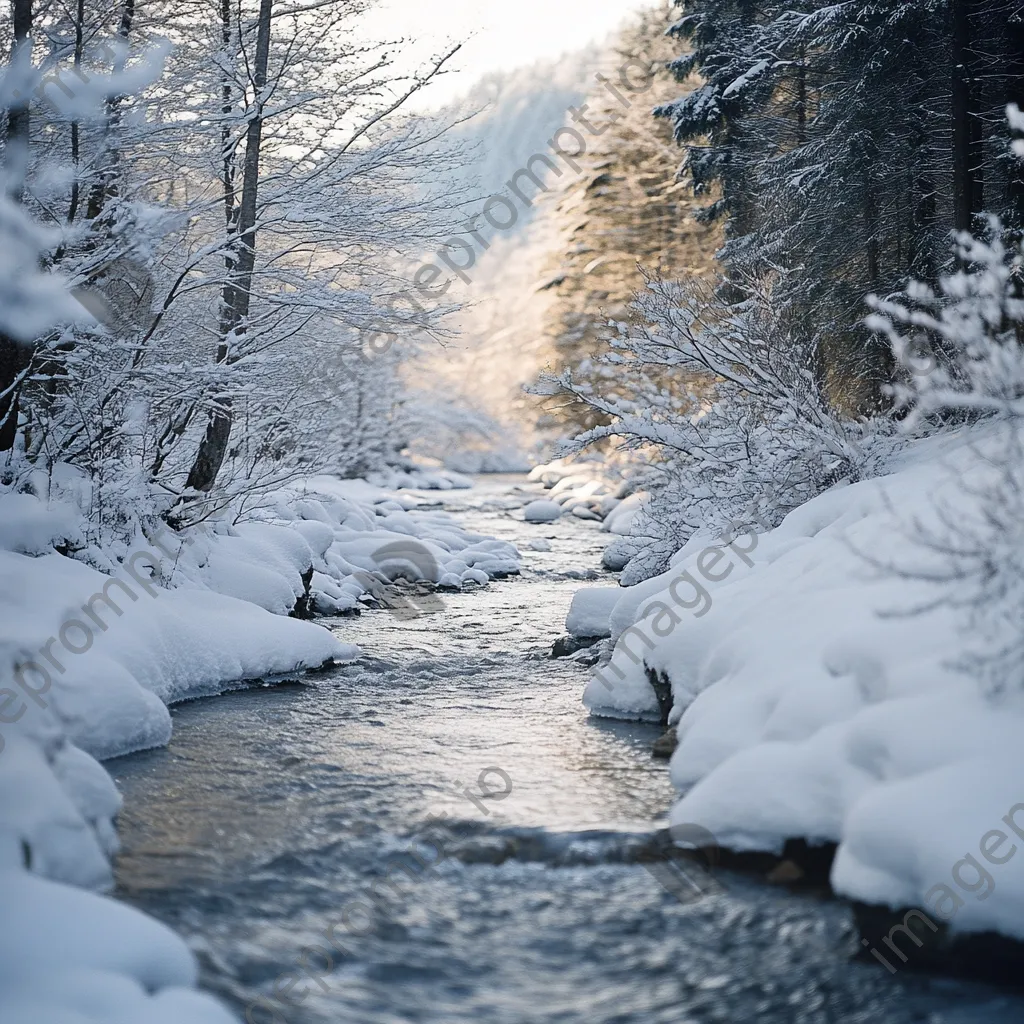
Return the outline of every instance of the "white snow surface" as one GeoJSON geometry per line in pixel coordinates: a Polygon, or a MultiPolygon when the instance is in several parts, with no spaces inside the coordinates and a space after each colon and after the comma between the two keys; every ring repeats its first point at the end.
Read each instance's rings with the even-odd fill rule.
{"type": "Polygon", "coordinates": [[[574,594],[566,619],[565,628],[570,635],[578,637],[609,637],[611,632],[610,617],[622,593],[622,589],[618,587],[603,586],[582,589],[574,594]]]}
{"type": "Polygon", "coordinates": [[[313,609],[326,615],[353,609],[373,586],[403,576],[456,586],[485,584],[494,574],[518,571],[519,555],[512,545],[462,530],[447,514],[417,508],[420,498],[387,493],[365,482],[320,477],[295,484],[264,502],[256,519],[232,523],[226,518],[178,533],[165,529],[137,535],[131,544],[97,545],[70,492],[52,496],[48,502],[29,494],[0,493],[0,922],[0,1021],[11,1024],[223,1024],[234,1019],[216,1000],[195,991],[197,967],[185,944],[160,924],[93,891],[110,888],[120,796],[100,759],[167,743],[172,729],[167,704],[224,690],[249,679],[285,677],[331,660],[351,660],[359,652],[323,626],[288,616],[305,594],[306,578],[313,609]]]}
{"type": "MultiPolygon", "coordinates": [[[[954,664],[967,646],[964,612],[946,603],[934,606],[941,585],[919,578],[940,555],[915,540],[920,522],[940,527],[938,508],[949,519],[978,499],[971,478],[985,471],[985,433],[976,428],[909,444],[883,477],[832,489],[795,510],[773,531],[724,539],[703,535],[691,538],[665,574],[622,591],[609,616],[609,634],[617,639],[610,664],[597,667],[583,698],[593,714],[631,718],[657,717],[658,707],[647,670],[668,676],[680,743],[671,761],[671,779],[682,795],[671,812],[672,823],[698,823],[730,849],[780,852],[789,837],[839,844],[831,884],[841,895],[893,907],[918,906],[959,932],[991,929],[1024,940],[1024,692],[1017,686],[997,698],[954,664]],[[984,849],[1001,858],[1012,848],[1020,863],[998,863],[983,856],[984,849]]],[[[582,616],[595,591],[582,591],[573,608],[582,616]]]]}

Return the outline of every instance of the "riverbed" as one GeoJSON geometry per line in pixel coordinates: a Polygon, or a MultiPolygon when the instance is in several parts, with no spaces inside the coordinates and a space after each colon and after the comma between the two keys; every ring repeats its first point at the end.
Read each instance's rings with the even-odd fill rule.
{"type": "Polygon", "coordinates": [[[573,660],[549,658],[574,590],[583,585],[614,585],[615,578],[598,567],[607,536],[597,524],[568,517],[554,524],[525,524],[520,508],[538,493],[520,477],[486,477],[471,491],[420,494],[443,505],[473,529],[515,542],[524,556],[523,575],[439,598],[413,617],[382,610],[326,623],[364,652],[359,662],[283,686],[251,688],[176,707],[171,745],[107,763],[125,797],[117,873],[119,897],[166,922],[186,937],[201,958],[204,984],[254,1024],[698,1024],[706,1022],[1003,1024],[1024,1019],[1024,1000],[989,989],[853,961],[859,945],[845,905],[722,872],[702,898],[683,898],[637,855],[662,827],[673,796],[665,762],[650,757],[658,726],[590,719],[579,702],[587,670],[573,660]]]}

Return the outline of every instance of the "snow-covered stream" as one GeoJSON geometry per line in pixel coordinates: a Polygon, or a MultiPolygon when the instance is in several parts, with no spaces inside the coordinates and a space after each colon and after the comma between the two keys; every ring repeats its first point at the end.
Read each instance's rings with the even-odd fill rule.
{"type": "Polygon", "coordinates": [[[658,727],[589,718],[580,701],[586,670],[571,661],[547,658],[580,579],[605,577],[595,570],[606,538],[592,522],[523,523],[521,507],[537,493],[518,478],[489,477],[470,492],[445,494],[445,507],[475,530],[515,542],[525,557],[522,577],[443,597],[443,610],[407,620],[384,611],[337,621],[338,636],[363,648],[364,659],[294,686],[242,691],[176,707],[171,746],[107,763],[124,795],[118,880],[120,897],[178,929],[201,955],[205,983],[255,1024],[457,1024],[793,1022],[992,1024],[1024,1019],[1024,1003],[988,990],[850,962],[858,944],[845,906],[723,874],[724,891],[684,906],[631,855],[643,837],[662,827],[672,796],[666,765],[649,755],[658,727]],[[383,869],[412,851],[437,865],[435,872],[384,884],[383,869]],[[530,540],[549,538],[551,552],[529,550],[530,540]]]}

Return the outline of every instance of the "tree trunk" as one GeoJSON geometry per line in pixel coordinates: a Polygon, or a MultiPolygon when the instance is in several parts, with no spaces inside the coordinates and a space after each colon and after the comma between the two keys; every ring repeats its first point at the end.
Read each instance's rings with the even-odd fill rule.
{"type": "Polygon", "coordinates": [[[977,56],[974,44],[972,19],[975,15],[975,0],[952,0],[951,14],[952,68],[951,106],[952,120],[953,225],[957,231],[971,231],[974,215],[981,211],[983,205],[982,148],[982,129],[977,78],[975,71],[977,56]]]}
{"type": "Polygon", "coordinates": [[[796,69],[797,80],[796,85],[797,145],[802,146],[807,143],[808,99],[806,57],[805,45],[801,43],[799,49],[799,56],[796,69]]]}
{"type": "MultiPolygon", "coordinates": [[[[0,332],[0,451],[9,451],[15,444],[19,412],[18,380],[31,358],[32,350],[0,332]]],[[[5,155],[6,184],[8,196],[19,204],[23,199],[28,162],[30,131],[30,112],[28,97],[23,101],[12,104],[8,109],[5,155]]],[[[33,15],[31,0],[12,0],[14,43],[14,57],[26,59],[30,56],[33,15]]]]}
{"type": "MultiPolygon", "coordinates": [[[[105,123],[103,135],[103,151],[98,179],[90,191],[87,207],[87,218],[94,220],[102,214],[110,198],[117,196],[120,153],[117,137],[122,96],[114,95],[107,98],[105,123]]],[[[126,45],[134,23],[135,0],[124,0],[118,31],[118,38],[126,45]]],[[[122,56],[115,65],[114,71],[123,70],[126,57],[122,56]]]]}
{"type": "Polygon", "coordinates": [[[947,246],[944,230],[939,244],[938,217],[938,191],[934,174],[934,140],[928,126],[928,81],[919,77],[915,83],[911,102],[915,115],[912,121],[910,144],[911,204],[910,235],[906,266],[900,263],[899,270],[923,279],[930,284],[935,284],[937,275],[937,245],[947,246]]]}
{"type": "MultiPolygon", "coordinates": [[[[245,331],[249,313],[255,261],[257,203],[263,120],[263,107],[269,57],[273,0],[261,0],[253,78],[254,112],[247,126],[241,198],[236,215],[237,243],[222,295],[221,339],[217,353],[217,363],[231,364],[237,358],[238,341],[245,331]]],[[[230,395],[221,394],[217,399],[197,455],[188,477],[186,486],[201,492],[211,491],[227,453],[232,423],[232,403],[230,395]]]]}
{"type": "MultiPolygon", "coordinates": [[[[74,173],[67,221],[71,225],[76,219],[80,197],[80,174],[81,158],[80,123],[77,117],[71,122],[71,156],[74,173]]],[[[75,27],[75,44],[73,60],[76,75],[80,78],[84,44],[84,0],[77,0],[75,27]]]]}
{"type": "MultiPolygon", "coordinates": [[[[1019,6],[1013,17],[1008,17],[1004,31],[1004,102],[1015,104],[1024,111],[1024,11],[1019,6]]],[[[1008,169],[1007,188],[1008,220],[1019,233],[1024,229],[1024,161],[1012,160],[1008,169]]]]}

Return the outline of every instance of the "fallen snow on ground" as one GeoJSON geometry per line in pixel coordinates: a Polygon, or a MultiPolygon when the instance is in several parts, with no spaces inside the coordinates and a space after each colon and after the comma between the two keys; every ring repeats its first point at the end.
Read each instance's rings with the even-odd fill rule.
{"type": "Polygon", "coordinates": [[[0,922],[0,1019],[6,1024],[222,1024],[233,1019],[215,1000],[193,991],[197,974],[192,954],[168,929],[92,891],[110,887],[120,796],[99,759],[167,743],[172,729],[167,704],[224,690],[246,680],[282,677],[359,654],[323,626],[288,616],[308,602],[316,613],[349,612],[398,577],[458,588],[518,570],[519,556],[513,545],[467,532],[445,513],[417,508],[418,498],[388,494],[366,482],[317,477],[272,495],[248,522],[223,519],[181,531],[139,529],[132,541],[97,546],[69,491],[47,503],[29,494],[0,493],[0,922]]]}
{"type": "Polygon", "coordinates": [[[933,569],[938,553],[915,542],[916,521],[937,526],[939,507],[953,523],[972,501],[972,481],[990,470],[978,453],[987,435],[968,431],[912,444],[884,477],[834,489],[793,511],[775,531],[732,538],[693,537],[665,574],[623,590],[611,610],[603,590],[584,591],[573,603],[575,617],[617,638],[611,663],[597,668],[583,699],[595,715],[656,718],[659,706],[647,672],[669,679],[680,744],[671,761],[671,779],[683,795],[671,813],[673,823],[697,823],[731,849],[779,852],[790,837],[840,844],[831,879],[835,890],[853,898],[897,907],[915,905],[964,932],[991,928],[1024,939],[1024,862],[1003,866],[997,859],[1024,843],[1024,698],[1019,687],[998,698],[985,694],[978,680],[953,666],[965,647],[964,614],[944,604],[934,608],[938,584],[920,579],[917,570],[933,569]]]}

